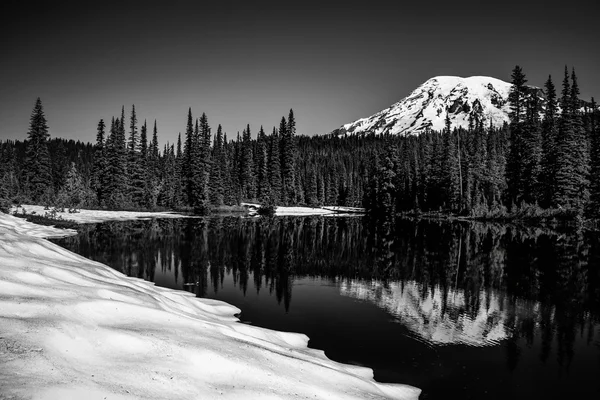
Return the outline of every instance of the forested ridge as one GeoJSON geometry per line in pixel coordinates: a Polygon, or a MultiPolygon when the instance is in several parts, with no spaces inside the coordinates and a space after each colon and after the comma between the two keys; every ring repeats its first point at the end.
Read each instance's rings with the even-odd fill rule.
{"type": "Polygon", "coordinates": [[[6,209],[10,203],[34,203],[63,207],[92,207],[112,209],[189,209],[198,214],[207,214],[216,207],[248,201],[269,205],[330,205],[365,206],[367,213],[388,216],[403,212],[443,212],[475,217],[501,218],[520,213],[530,215],[600,217],[600,140],[598,108],[593,99],[590,104],[581,100],[575,71],[566,69],[559,96],[550,76],[542,91],[526,85],[527,79],[518,65],[512,72],[510,123],[498,128],[486,126],[473,114],[468,129],[452,128],[446,109],[446,128],[441,132],[429,131],[413,136],[395,136],[374,134],[305,136],[296,134],[296,116],[292,110],[270,129],[259,128],[255,135],[249,125],[231,138],[218,124],[214,132],[206,114],[194,116],[190,107],[177,142],[159,146],[158,122],[138,121],[135,106],[108,121],[99,120],[95,145],[54,138],[50,139],[41,100],[37,100],[31,117],[27,140],[0,143],[0,207],[6,209]]]}

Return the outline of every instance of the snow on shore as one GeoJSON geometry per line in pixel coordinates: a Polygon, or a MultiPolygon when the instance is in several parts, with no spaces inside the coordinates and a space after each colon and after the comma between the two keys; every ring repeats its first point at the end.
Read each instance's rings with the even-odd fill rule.
{"type": "MultiPolygon", "coordinates": [[[[310,207],[304,207],[294,206],[292,207],[280,206],[275,207],[275,215],[280,216],[302,216],[321,215],[325,216],[334,215],[344,215],[344,216],[360,214],[364,214],[364,209],[360,208],[336,206],[310,207]]],[[[241,203],[241,205],[247,207],[252,211],[257,211],[261,206],[260,204],[252,203],[241,203]]]]}
{"type": "Polygon", "coordinates": [[[320,351],[307,348],[308,337],[301,334],[278,332],[239,323],[233,315],[239,312],[237,308],[219,301],[195,298],[191,293],[155,287],[152,283],[126,276],[108,267],[70,252],[40,237],[58,235],[56,228],[34,226],[21,219],[0,213],[0,393],[2,398],[63,399],[184,399],[197,398],[262,399],[299,398],[324,399],[379,398],[412,399],[418,397],[420,390],[409,386],[376,383],[370,369],[341,364],[330,360],[320,351]]]}
{"type": "MultiPolygon", "coordinates": [[[[89,210],[83,209],[78,209],[76,213],[70,213],[67,211],[61,213],[57,213],[57,217],[60,217],[65,220],[69,220],[78,223],[96,223],[108,221],[119,221],[139,219],[162,218],[184,218],[188,216],[172,212],[141,212],[119,211],[89,210]]],[[[49,211],[44,209],[44,206],[36,205],[24,205],[21,207],[14,207],[10,210],[11,214],[24,212],[28,214],[34,213],[38,215],[44,215],[49,211]]]]}

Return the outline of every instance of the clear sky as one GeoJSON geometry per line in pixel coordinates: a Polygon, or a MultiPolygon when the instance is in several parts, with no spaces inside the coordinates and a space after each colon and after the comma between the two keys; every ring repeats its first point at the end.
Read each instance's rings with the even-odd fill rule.
{"type": "Polygon", "coordinates": [[[600,97],[600,35],[596,1],[481,1],[322,1],[215,1],[208,5],[201,1],[98,1],[90,2],[2,0],[0,10],[0,139],[25,139],[29,118],[37,96],[42,98],[52,136],[94,141],[97,122],[120,114],[121,105],[125,105],[127,117],[134,103],[140,120],[158,121],[160,143],[174,142],[178,133],[184,131],[188,106],[196,117],[205,111],[214,133],[219,122],[231,139],[249,123],[254,137],[261,124],[269,132],[292,107],[297,117],[298,134],[326,134],[341,125],[372,114],[400,100],[428,78],[438,75],[487,75],[508,81],[514,64],[522,65],[530,84],[541,86],[550,73],[559,88],[565,63],[576,68],[583,98],[600,97]]]}

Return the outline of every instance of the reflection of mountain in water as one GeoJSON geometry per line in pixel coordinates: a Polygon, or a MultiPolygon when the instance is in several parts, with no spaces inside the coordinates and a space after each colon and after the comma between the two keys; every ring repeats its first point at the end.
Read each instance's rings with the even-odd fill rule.
{"type": "Polygon", "coordinates": [[[532,318],[539,308],[539,304],[527,301],[521,301],[511,305],[506,297],[496,291],[481,291],[479,295],[479,306],[475,312],[470,312],[464,291],[451,289],[444,292],[438,285],[434,290],[430,290],[413,281],[397,282],[386,284],[375,281],[370,282],[355,280],[343,281],[340,288],[341,294],[373,303],[397,317],[400,323],[404,325],[420,339],[428,343],[437,345],[454,344],[463,344],[471,346],[488,346],[495,345],[511,336],[511,330],[509,323],[509,313],[513,313],[516,319],[532,318]]]}

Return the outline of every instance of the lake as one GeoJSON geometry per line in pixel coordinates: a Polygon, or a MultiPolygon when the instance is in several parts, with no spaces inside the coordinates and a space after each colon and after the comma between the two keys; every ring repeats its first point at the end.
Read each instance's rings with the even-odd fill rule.
{"type": "Polygon", "coordinates": [[[421,399],[482,399],[578,398],[600,395],[600,233],[566,228],[532,228],[485,223],[400,220],[376,224],[359,217],[287,217],[265,218],[216,217],[212,218],[115,222],[81,226],[79,236],[52,240],[68,249],[127,274],[154,282],[160,286],[194,292],[197,296],[222,300],[240,308],[240,322],[272,329],[305,333],[311,338],[308,346],[324,350],[328,357],[337,361],[370,367],[378,381],[410,384],[423,389],[421,399]]]}

